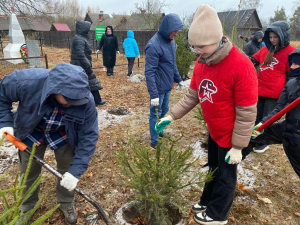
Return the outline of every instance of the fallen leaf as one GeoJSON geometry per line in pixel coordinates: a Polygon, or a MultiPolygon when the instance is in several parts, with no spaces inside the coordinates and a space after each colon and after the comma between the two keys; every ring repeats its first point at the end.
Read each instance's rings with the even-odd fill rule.
{"type": "Polygon", "coordinates": [[[300,213],[295,212],[294,214],[299,217],[300,217],[300,213]]]}
{"type": "Polygon", "coordinates": [[[257,194],[257,198],[265,203],[269,204],[273,203],[272,202],[270,199],[261,197],[261,196],[257,194]]]}

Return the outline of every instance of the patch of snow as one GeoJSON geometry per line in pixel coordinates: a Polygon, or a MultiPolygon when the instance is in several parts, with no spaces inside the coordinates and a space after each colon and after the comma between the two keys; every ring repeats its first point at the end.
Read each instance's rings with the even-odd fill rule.
{"type": "Polygon", "coordinates": [[[132,114],[134,113],[132,112],[128,113],[130,114],[124,115],[117,115],[111,114],[106,110],[101,110],[97,108],[98,114],[98,126],[99,130],[102,130],[110,126],[113,126],[119,123],[120,121],[121,120],[127,117],[132,114]]]}
{"type": "Polygon", "coordinates": [[[178,89],[188,89],[190,87],[191,79],[190,79],[183,81],[183,84],[181,85],[179,85],[175,88],[178,89]]]}
{"type": "Polygon", "coordinates": [[[193,159],[195,159],[199,157],[199,160],[203,160],[203,159],[207,160],[207,154],[202,147],[201,148],[202,143],[201,141],[197,141],[195,144],[191,144],[190,147],[194,150],[193,152],[193,156],[192,154],[193,159]]]}
{"type": "Polygon", "coordinates": [[[254,185],[256,178],[256,177],[253,172],[254,171],[244,168],[239,164],[237,170],[237,182],[241,184],[242,184],[247,187],[252,188],[257,187],[254,185]]]}
{"type": "Polygon", "coordinates": [[[128,80],[132,82],[139,83],[142,81],[145,81],[146,80],[145,76],[140,74],[135,74],[137,75],[133,75],[128,78],[128,80]]]}
{"type": "Polygon", "coordinates": [[[258,204],[257,201],[256,201],[252,199],[251,200],[249,196],[237,196],[236,201],[240,202],[245,203],[245,202],[255,206],[258,204]]]}
{"type": "Polygon", "coordinates": [[[0,148],[0,174],[4,174],[4,173],[13,163],[18,162],[18,149],[10,142],[6,141],[5,140],[0,148]]]}

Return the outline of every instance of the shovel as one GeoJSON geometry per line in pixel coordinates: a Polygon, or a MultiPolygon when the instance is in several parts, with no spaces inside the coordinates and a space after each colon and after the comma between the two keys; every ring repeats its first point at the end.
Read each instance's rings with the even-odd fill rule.
{"type": "MultiPolygon", "coordinates": [[[[90,203],[97,209],[99,215],[102,217],[106,224],[108,224],[108,220],[103,210],[98,203],[94,200],[88,195],[86,194],[81,190],[77,187],[74,190],[78,193],[90,203]]],[[[30,156],[31,152],[24,143],[19,140],[14,136],[8,133],[9,132],[4,132],[5,135],[6,133],[6,138],[12,143],[20,150],[29,154],[30,156]]],[[[51,173],[57,177],[61,179],[62,178],[62,174],[61,174],[48,164],[44,161],[38,157],[34,155],[33,157],[34,159],[35,160],[44,167],[51,173]]]]}

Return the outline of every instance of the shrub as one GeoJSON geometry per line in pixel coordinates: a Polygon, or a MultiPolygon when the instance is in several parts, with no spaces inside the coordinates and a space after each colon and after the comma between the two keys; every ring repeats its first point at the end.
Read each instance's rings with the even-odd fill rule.
{"type": "Polygon", "coordinates": [[[185,30],[180,31],[175,39],[176,45],[177,46],[176,51],[176,63],[179,73],[182,78],[184,78],[187,76],[190,69],[190,67],[191,63],[197,59],[197,55],[193,52],[191,50],[189,47],[190,46],[187,39],[185,39],[187,34],[187,29],[183,29],[185,30]]]}
{"type": "MultiPolygon", "coordinates": [[[[14,182],[14,186],[10,189],[0,190],[0,194],[4,201],[5,206],[3,214],[0,217],[0,225],[7,224],[14,224],[18,221],[21,221],[23,217],[29,215],[25,221],[19,223],[19,225],[26,225],[40,205],[42,201],[44,196],[41,197],[33,209],[25,213],[21,212],[19,214],[19,207],[31,194],[38,186],[41,182],[43,178],[42,174],[39,176],[25,194],[23,196],[23,191],[26,186],[25,186],[29,171],[30,171],[32,161],[35,150],[35,146],[34,144],[32,151],[27,167],[26,172],[18,179],[20,175],[19,171],[14,182]],[[13,195],[14,202],[9,202],[9,195],[13,195]]],[[[32,225],[42,225],[45,220],[50,217],[50,215],[61,205],[59,204],[53,208],[37,219],[32,225]]],[[[0,147],[4,140],[5,135],[4,134],[0,142],[0,147]]],[[[1,180],[9,174],[5,174],[0,176],[0,180],[1,180]]]]}

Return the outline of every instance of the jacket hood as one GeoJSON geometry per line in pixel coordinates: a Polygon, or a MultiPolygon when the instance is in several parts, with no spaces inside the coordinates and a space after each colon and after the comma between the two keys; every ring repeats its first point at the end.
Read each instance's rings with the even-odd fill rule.
{"type": "Polygon", "coordinates": [[[300,48],[297,48],[297,49],[288,55],[288,61],[290,64],[290,66],[292,62],[291,61],[293,56],[298,55],[300,55],[300,48]]]}
{"type": "Polygon", "coordinates": [[[65,63],[60,63],[54,68],[50,71],[48,76],[44,84],[42,94],[40,106],[40,111],[42,106],[45,102],[48,97],[52,94],[62,94],[62,95],[72,99],[79,99],[88,98],[90,90],[89,88],[88,77],[87,75],[81,67],[65,63]]]}
{"type": "Polygon", "coordinates": [[[105,30],[105,33],[107,33],[107,28],[110,28],[112,32],[112,35],[113,33],[114,35],[112,26],[107,26],[105,30]]]}
{"type": "Polygon", "coordinates": [[[275,52],[288,46],[290,42],[290,26],[287,22],[283,21],[276,21],[267,28],[265,32],[265,36],[264,36],[263,40],[265,43],[267,48],[268,48],[269,50],[272,45],[269,39],[269,33],[272,32],[278,35],[280,40],[279,47],[275,52]]]}
{"type": "Polygon", "coordinates": [[[81,21],[77,21],[76,24],[76,34],[84,36],[88,35],[89,30],[90,32],[91,23],[87,21],[85,21],[79,20],[81,21]]]}
{"type": "Polygon", "coordinates": [[[172,40],[169,38],[169,34],[174,31],[181,30],[184,28],[183,24],[179,16],[176,14],[170,13],[172,14],[169,14],[164,17],[162,22],[159,28],[159,29],[158,33],[166,39],[168,40],[172,40]]]}
{"type": "Polygon", "coordinates": [[[134,38],[134,32],[130,30],[127,32],[127,38],[134,38]]]}
{"type": "Polygon", "coordinates": [[[253,36],[252,40],[257,42],[257,40],[264,37],[264,33],[262,31],[258,31],[254,34],[254,38],[253,36]]]}

